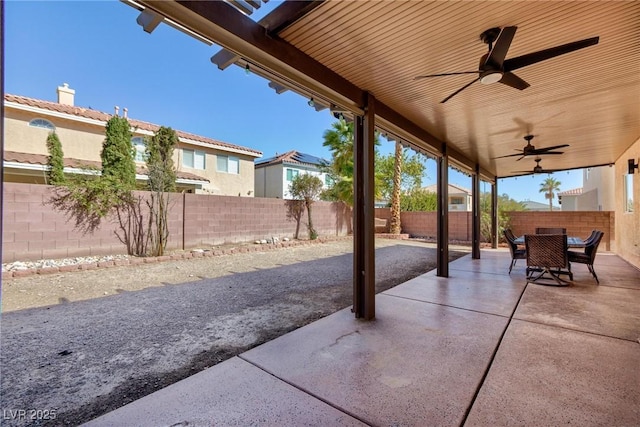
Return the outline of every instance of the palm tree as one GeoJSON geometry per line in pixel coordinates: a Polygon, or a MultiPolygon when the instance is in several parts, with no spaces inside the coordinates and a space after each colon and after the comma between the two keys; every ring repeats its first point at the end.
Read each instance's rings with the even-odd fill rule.
{"type": "MultiPolygon", "coordinates": [[[[354,195],[353,188],[354,164],[354,133],[353,122],[346,122],[342,117],[339,121],[332,123],[332,129],[325,131],[323,135],[324,140],[323,146],[328,148],[332,153],[332,157],[331,161],[325,168],[326,172],[330,175],[334,183],[331,189],[325,195],[329,196],[329,199],[341,201],[352,207],[354,195]]],[[[380,144],[377,132],[374,139],[375,151],[380,144]]],[[[378,185],[379,177],[376,176],[376,192],[380,186],[378,185]]]]}
{"type": "Polygon", "coordinates": [[[552,202],[556,191],[557,193],[560,189],[561,182],[558,181],[552,177],[547,177],[540,185],[539,193],[545,193],[545,198],[549,200],[549,207],[551,212],[553,209],[552,202]]]}
{"type": "Polygon", "coordinates": [[[395,142],[395,158],[393,178],[393,187],[391,205],[390,232],[392,234],[400,234],[401,230],[400,205],[401,184],[402,178],[402,169],[403,153],[402,146],[399,142],[395,142]]]}
{"type": "Polygon", "coordinates": [[[332,197],[341,201],[352,207],[353,203],[353,183],[354,161],[354,144],[353,123],[340,119],[339,121],[332,123],[332,129],[325,131],[323,135],[324,140],[323,146],[328,148],[332,153],[331,163],[327,166],[328,172],[331,176],[334,182],[332,189],[332,197]]]}

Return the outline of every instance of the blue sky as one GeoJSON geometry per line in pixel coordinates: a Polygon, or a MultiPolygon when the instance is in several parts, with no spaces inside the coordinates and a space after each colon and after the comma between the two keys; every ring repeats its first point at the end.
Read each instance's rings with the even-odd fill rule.
{"type": "MultiPolygon", "coordinates": [[[[56,101],[56,88],[66,82],[76,91],[75,104],[111,113],[115,106],[128,108],[130,117],[248,147],[262,151],[265,157],[293,149],[329,159],[330,154],[322,145],[322,135],[335,119],[327,111],[317,112],[306,104],[308,100],[294,93],[277,94],[267,86],[268,81],[234,66],[220,72],[209,58],[220,49],[216,46],[208,46],[162,23],[152,34],[145,33],[136,22],[138,11],[118,1],[51,1],[45,2],[9,0],[5,2],[5,92],[52,101],[56,101]]],[[[516,200],[531,200],[548,203],[538,189],[547,174],[499,181],[499,194],[507,193],[516,200]]],[[[554,173],[554,178],[561,182],[561,191],[582,186],[582,171],[554,173]]],[[[449,182],[470,188],[470,177],[451,171],[449,182]]],[[[428,161],[424,185],[435,183],[436,173],[435,162],[428,161]]],[[[260,16],[280,2],[272,0],[255,15],[260,16]]],[[[394,150],[391,143],[383,142],[381,150],[386,153],[394,150]]],[[[489,185],[480,188],[488,191],[489,185]]]]}

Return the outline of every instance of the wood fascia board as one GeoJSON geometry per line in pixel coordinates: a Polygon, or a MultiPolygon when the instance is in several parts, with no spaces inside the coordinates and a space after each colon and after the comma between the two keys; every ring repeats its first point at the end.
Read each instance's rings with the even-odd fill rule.
{"type": "Polygon", "coordinates": [[[271,12],[259,21],[259,24],[265,28],[271,34],[277,35],[281,31],[286,28],[297,20],[310,12],[322,4],[326,0],[302,1],[293,1],[289,0],[284,2],[271,12]]]}

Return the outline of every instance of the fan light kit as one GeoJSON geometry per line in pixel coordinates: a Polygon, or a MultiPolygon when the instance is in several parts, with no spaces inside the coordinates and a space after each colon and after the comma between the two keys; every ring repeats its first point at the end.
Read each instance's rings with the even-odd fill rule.
{"type": "Polygon", "coordinates": [[[599,42],[599,37],[595,37],[562,45],[512,58],[505,60],[506,55],[517,30],[516,25],[502,28],[497,27],[486,30],[480,35],[480,39],[488,46],[488,52],[481,57],[478,70],[425,75],[415,77],[414,80],[426,78],[477,73],[478,77],[442,100],[440,103],[444,103],[477,81],[487,85],[498,82],[522,91],[531,85],[511,72],[512,71],[596,44],[599,42]]]}
{"type": "Polygon", "coordinates": [[[480,78],[480,82],[483,84],[490,84],[498,82],[502,79],[503,75],[501,72],[491,71],[490,70],[487,74],[483,73],[482,77],[480,78]]]}
{"type": "Polygon", "coordinates": [[[523,170],[519,171],[513,171],[513,173],[520,173],[524,175],[531,174],[535,174],[546,173],[550,174],[556,172],[562,171],[562,169],[543,169],[540,165],[540,163],[542,159],[538,157],[538,158],[535,159],[536,165],[533,169],[532,171],[527,171],[523,170]]]}
{"type": "Polygon", "coordinates": [[[523,137],[527,141],[527,145],[521,150],[515,150],[519,153],[496,157],[492,158],[494,159],[510,157],[515,157],[519,156],[518,161],[525,157],[529,156],[552,155],[559,155],[565,153],[561,151],[553,151],[562,148],[569,147],[569,144],[564,144],[543,148],[537,148],[530,143],[535,136],[530,134],[523,137]]]}

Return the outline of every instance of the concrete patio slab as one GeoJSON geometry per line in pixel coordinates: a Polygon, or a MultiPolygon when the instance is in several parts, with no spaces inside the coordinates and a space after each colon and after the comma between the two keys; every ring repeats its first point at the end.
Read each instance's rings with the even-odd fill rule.
{"type": "Polygon", "coordinates": [[[95,425],[192,425],[350,425],[423,426],[427,425],[510,426],[572,425],[587,426],[640,426],[640,343],[639,290],[634,288],[636,269],[616,257],[602,259],[597,267],[620,277],[613,285],[609,275],[604,275],[598,286],[587,271],[576,271],[574,283],[567,287],[551,287],[525,283],[524,270],[507,274],[510,253],[499,250],[481,254],[487,268],[469,256],[456,261],[449,278],[436,277],[435,270],[376,296],[376,321],[368,322],[357,320],[347,308],[260,346],[91,422],[95,425]]]}
{"type": "Polygon", "coordinates": [[[589,284],[576,278],[571,286],[565,287],[545,286],[532,284],[528,286],[513,318],[587,332],[634,341],[640,340],[640,291],[626,288],[589,284]]]}
{"type": "Polygon", "coordinates": [[[494,352],[508,320],[502,317],[425,303],[386,295],[378,295],[376,299],[377,307],[377,321],[369,322],[355,320],[349,310],[341,311],[244,353],[241,357],[278,377],[350,414],[355,414],[368,424],[394,426],[457,425],[461,423],[494,352]]]}
{"type": "Polygon", "coordinates": [[[637,343],[549,326],[529,323],[515,320],[511,323],[485,381],[471,410],[465,426],[558,426],[562,425],[581,426],[640,426],[640,347],[637,343]]]}
{"type": "Polygon", "coordinates": [[[228,426],[232,425],[293,426],[360,426],[364,425],[359,421],[317,399],[275,378],[249,363],[236,357],[226,361],[105,415],[84,424],[91,427],[103,426],[228,426]]]}
{"type": "MultiPolygon", "coordinates": [[[[598,253],[594,263],[594,268],[602,285],[609,286],[621,287],[640,290],[640,270],[636,268],[619,257],[610,253],[606,253],[602,254],[598,253]]],[[[574,263],[571,269],[577,272],[583,272],[592,278],[592,283],[596,283],[587,269],[588,266],[574,263]]]]}
{"type": "Polygon", "coordinates": [[[522,278],[485,273],[479,273],[460,270],[451,270],[449,278],[438,277],[434,275],[422,275],[384,292],[384,294],[439,304],[509,317],[513,312],[526,285],[526,281],[522,278]]]}
{"type": "MultiPolygon", "coordinates": [[[[469,256],[462,257],[450,263],[449,266],[450,271],[453,270],[461,270],[494,274],[500,274],[509,275],[508,271],[511,260],[509,252],[501,250],[482,250],[480,259],[473,259],[469,256]]],[[[526,266],[526,260],[518,260],[516,266],[512,272],[512,276],[518,267],[522,268],[523,273],[526,266]]]]}

